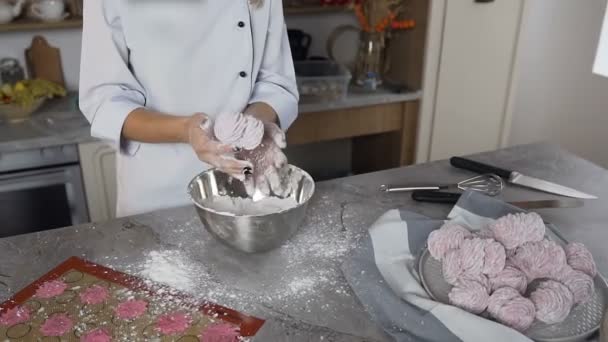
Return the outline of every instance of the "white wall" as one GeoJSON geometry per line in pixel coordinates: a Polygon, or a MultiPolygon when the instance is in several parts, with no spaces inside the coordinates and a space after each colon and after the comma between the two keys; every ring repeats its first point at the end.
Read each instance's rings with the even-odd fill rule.
{"type": "Polygon", "coordinates": [[[25,49],[31,45],[32,38],[36,35],[43,35],[51,45],[61,50],[62,64],[64,74],[68,88],[73,90],[78,88],[81,39],[81,29],[66,29],[68,30],[36,31],[32,31],[9,33],[0,33],[0,58],[7,57],[18,58],[25,69],[24,54],[25,49]]]}
{"type": "Polygon", "coordinates": [[[582,1],[562,0],[536,0],[527,2],[527,11],[520,43],[520,63],[510,141],[511,145],[547,140],[557,142],[567,149],[608,168],[608,79],[592,74],[592,69],[600,30],[606,4],[606,0],[586,0],[582,1]]]}

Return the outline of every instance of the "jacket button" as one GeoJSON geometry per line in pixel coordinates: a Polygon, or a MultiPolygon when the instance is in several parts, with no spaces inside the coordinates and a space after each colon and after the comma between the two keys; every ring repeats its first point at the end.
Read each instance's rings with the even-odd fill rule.
{"type": "Polygon", "coordinates": [[[247,77],[247,73],[244,71],[242,71],[239,73],[240,77],[244,78],[247,77]]]}
{"type": "Polygon", "coordinates": [[[242,28],[245,27],[245,23],[243,21],[239,21],[238,23],[238,27],[242,28]]]}

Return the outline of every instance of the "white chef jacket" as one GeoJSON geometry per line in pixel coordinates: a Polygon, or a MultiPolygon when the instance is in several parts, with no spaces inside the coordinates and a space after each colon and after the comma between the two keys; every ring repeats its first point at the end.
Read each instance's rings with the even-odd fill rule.
{"type": "Polygon", "coordinates": [[[92,136],[114,142],[119,151],[117,159],[117,216],[125,216],[189,203],[186,187],[190,180],[210,166],[199,161],[189,144],[148,144],[126,141],[121,135],[123,123],[128,114],[136,108],[143,107],[174,115],[189,115],[200,111],[214,117],[223,112],[240,112],[250,103],[265,102],[278,113],[281,127],[286,130],[297,117],[298,95],[281,0],[265,0],[259,8],[245,0],[85,0],[80,85],[80,108],[90,122],[92,136]]]}

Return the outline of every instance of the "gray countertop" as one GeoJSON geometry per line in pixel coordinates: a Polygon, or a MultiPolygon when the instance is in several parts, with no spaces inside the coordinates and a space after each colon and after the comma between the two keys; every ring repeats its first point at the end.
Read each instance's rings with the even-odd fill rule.
{"type": "MultiPolygon", "coordinates": [[[[444,218],[451,207],[443,205],[415,203],[406,195],[379,193],[379,184],[398,184],[422,182],[455,182],[470,176],[468,172],[451,168],[445,160],[421,165],[346,178],[318,184],[305,221],[297,235],[284,246],[266,254],[248,255],[237,252],[220,244],[205,231],[192,207],[176,208],[108,222],[83,225],[0,240],[0,273],[8,274],[8,288],[0,287],[0,300],[3,300],[69,257],[75,255],[126,272],[165,282],[183,291],[270,320],[263,330],[263,341],[320,341],[322,336],[332,341],[385,341],[386,337],[369,319],[343,279],[339,266],[350,250],[357,247],[357,240],[382,213],[393,208],[404,208],[435,218],[444,218]]],[[[600,200],[588,201],[583,208],[538,210],[546,220],[554,223],[565,238],[585,243],[594,254],[600,271],[608,274],[608,210],[608,172],[553,145],[537,144],[512,148],[478,155],[478,159],[561,183],[599,196],[600,200]]],[[[507,200],[526,200],[556,198],[551,195],[510,186],[500,195],[507,200]]]]}
{"type": "MultiPolygon", "coordinates": [[[[65,98],[50,100],[36,113],[29,119],[18,123],[0,122],[0,153],[18,152],[24,150],[88,142],[97,140],[90,136],[90,127],[88,122],[77,107],[77,94],[72,93],[65,98]]],[[[364,93],[353,90],[345,101],[339,101],[319,103],[306,103],[300,104],[300,113],[304,113],[360,107],[380,104],[409,101],[420,99],[422,92],[400,93],[393,93],[382,89],[373,93],[364,93]]]]}
{"type": "Polygon", "coordinates": [[[299,104],[299,113],[321,112],[322,111],[361,107],[375,105],[418,100],[421,99],[422,93],[421,91],[402,93],[397,93],[391,92],[385,89],[380,89],[372,93],[364,92],[355,88],[351,88],[347,96],[347,99],[343,101],[335,101],[315,103],[309,103],[303,102],[299,104]]]}

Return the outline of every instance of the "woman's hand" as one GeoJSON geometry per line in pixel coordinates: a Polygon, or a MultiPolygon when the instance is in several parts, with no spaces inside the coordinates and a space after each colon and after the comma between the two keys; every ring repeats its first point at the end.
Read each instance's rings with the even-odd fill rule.
{"type": "Polygon", "coordinates": [[[282,150],[286,145],[286,140],[284,132],[275,124],[270,122],[264,122],[264,136],[259,146],[252,150],[243,150],[237,153],[237,158],[248,161],[253,165],[253,174],[246,177],[245,184],[248,193],[252,196],[255,190],[259,190],[266,196],[273,194],[280,197],[288,196],[292,190],[289,174],[289,170],[286,157],[282,150]]]}
{"type": "Polygon", "coordinates": [[[216,140],[213,133],[213,125],[211,120],[206,114],[198,113],[187,119],[185,131],[184,140],[191,145],[200,160],[237,179],[245,182],[245,174],[251,173],[252,169],[252,163],[234,158],[234,152],[233,147],[221,143],[216,140]]]}

